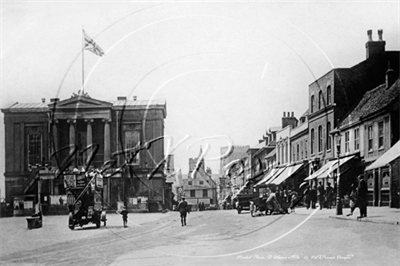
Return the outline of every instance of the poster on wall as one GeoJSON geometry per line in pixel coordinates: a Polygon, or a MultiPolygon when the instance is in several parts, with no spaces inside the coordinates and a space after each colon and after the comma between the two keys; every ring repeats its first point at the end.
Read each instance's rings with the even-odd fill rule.
{"type": "Polygon", "coordinates": [[[137,198],[137,204],[143,203],[147,203],[148,199],[148,197],[140,196],[138,197],[137,198]]]}
{"type": "Polygon", "coordinates": [[[136,198],[129,198],[129,203],[133,205],[137,205],[138,203],[138,199],[136,198]]]}
{"type": "Polygon", "coordinates": [[[76,186],[76,176],[74,175],[64,175],[64,187],[67,188],[75,188],[76,186]]]}

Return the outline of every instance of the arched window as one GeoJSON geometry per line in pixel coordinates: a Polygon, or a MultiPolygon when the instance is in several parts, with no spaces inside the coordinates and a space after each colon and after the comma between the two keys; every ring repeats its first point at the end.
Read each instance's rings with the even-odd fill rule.
{"type": "Polygon", "coordinates": [[[326,132],[326,136],[327,150],[331,150],[331,138],[330,134],[331,128],[331,123],[329,122],[327,123],[326,132]]]}
{"type": "Polygon", "coordinates": [[[322,145],[323,141],[322,136],[322,126],[319,126],[318,129],[318,152],[321,152],[322,150],[322,145]]]}
{"type": "Polygon", "coordinates": [[[332,103],[331,94],[331,87],[330,84],[327,88],[327,105],[330,105],[332,103]]]}
{"type": "Polygon", "coordinates": [[[312,95],[310,101],[310,108],[312,114],[314,111],[314,95],[312,95]]]}
{"type": "Polygon", "coordinates": [[[319,97],[318,101],[319,99],[318,105],[318,109],[324,108],[323,107],[323,96],[322,91],[319,91],[319,97]]]}
{"type": "Polygon", "coordinates": [[[315,138],[314,133],[314,129],[311,129],[311,137],[310,154],[314,154],[314,144],[315,138]]]}

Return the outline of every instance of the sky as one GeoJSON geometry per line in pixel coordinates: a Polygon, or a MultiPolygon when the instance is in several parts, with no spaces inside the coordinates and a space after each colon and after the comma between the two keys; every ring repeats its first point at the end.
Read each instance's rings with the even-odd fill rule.
{"type": "MultiPolygon", "coordinates": [[[[67,99],[82,87],[82,71],[85,79],[85,91],[93,98],[101,100],[116,100],[117,96],[137,97],[138,100],[165,99],[167,106],[167,116],[165,120],[165,133],[177,147],[174,151],[175,169],[181,169],[185,175],[188,171],[188,158],[198,157],[200,146],[206,151],[205,162],[215,173],[219,173],[220,147],[230,145],[256,145],[268,128],[280,125],[283,112],[293,112],[298,119],[308,108],[308,85],[333,68],[350,67],[366,59],[365,44],[367,40],[367,30],[372,29],[374,41],[378,39],[377,30],[383,28],[383,38],[386,42],[386,50],[400,50],[400,10],[398,1],[249,1],[1,1],[1,38],[0,107],[5,108],[13,103],[40,102],[42,98],[56,98],[67,99]],[[89,51],[85,52],[82,59],[82,27],[105,52],[105,57],[99,57],[89,51]]],[[[1,196],[4,197],[4,116],[0,113],[0,172],[1,196]]]]}

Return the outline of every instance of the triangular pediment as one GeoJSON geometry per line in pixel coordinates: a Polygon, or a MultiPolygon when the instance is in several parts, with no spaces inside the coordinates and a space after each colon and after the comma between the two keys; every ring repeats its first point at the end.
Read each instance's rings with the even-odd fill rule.
{"type": "Polygon", "coordinates": [[[72,97],[68,99],[49,104],[49,108],[54,108],[54,103],[56,108],[57,109],[88,109],[86,108],[96,109],[111,108],[112,104],[112,103],[104,101],[102,101],[88,97],[79,95],[79,96],[72,97]]]}

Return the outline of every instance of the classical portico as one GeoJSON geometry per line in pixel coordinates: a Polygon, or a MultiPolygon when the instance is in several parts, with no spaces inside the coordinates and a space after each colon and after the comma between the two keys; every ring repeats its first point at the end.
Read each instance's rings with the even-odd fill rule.
{"type": "MultiPolygon", "coordinates": [[[[52,102],[49,106],[50,111],[52,135],[53,151],[56,151],[70,145],[70,151],[76,147],[80,151],[95,143],[99,144],[99,149],[93,163],[99,164],[110,159],[111,153],[111,148],[110,143],[111,139],[110,134],[111,133],[110,126],[112,119],[111,111],[112,103],[101,101],[82,95],[78,95],[69,99],[62,101],[58,101],[58,99],[52,99],[52,102]]],[[[77,166],[83,166],[87,155],[83,155],[81,159],[76,162],[77,166]]],[[[90,152],[89,150],[86,154],[90,152]]]]}

